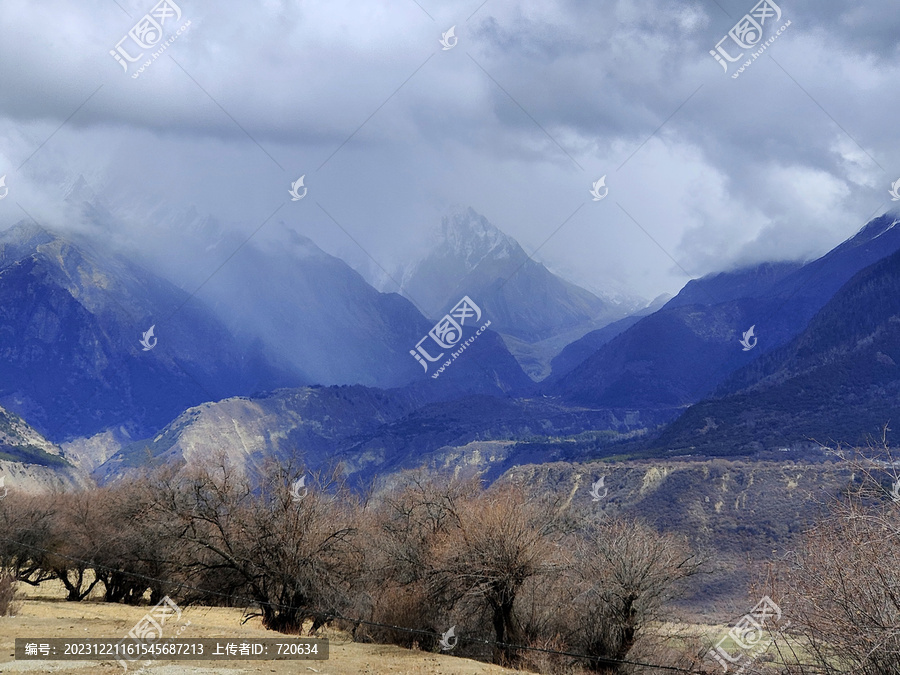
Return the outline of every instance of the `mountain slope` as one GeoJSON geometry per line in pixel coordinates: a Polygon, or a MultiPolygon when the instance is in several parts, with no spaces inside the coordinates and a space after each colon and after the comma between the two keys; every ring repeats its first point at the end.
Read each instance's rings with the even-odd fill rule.
{"type": "Polygon", "coordinates": [[[695,402],[712,393],[729,374],[791,339],[803,330],[809,320],[847,280],[864,267],[900,249],[900,229],[894,216],[885,216],[873,221],[856,235],[821,258],[802,266],[765,264],[746,270],[720,274],[692,282],[661,310],[645,318],[603,346],[577,368],[548,386],[547,392],[583,406],[677,409],[695,402]],[[757,346],[750,351],[743,351],[739,339],[752,326],[756,326],[757,346]]]}
{"type": "Polygon", "coordinates": [[[661,531],[677,533],[687,538],[698,550],[714,552],[709,565],[687,585],[690,590],[684,604],[694,610],[710,611],[717,606],[723,624],[734,621],[736,607],[745,606],[761,570],[768,560],[781,559],[795,547],[805,531],[827,514],[826,505],[843,491],[853,479],[852,470],[836,462],[786,463],[779,461],[730,461],[718,459],[706,462],[658,460],[610,463],[543,463],[513,468],[499,480],[524,485],[533,494],[561,494],[571,496],[565,505],[573,522],[582,522],[599,517],[633,517],[652,524],[661,531]],[[607,495],[599,504],[591,498],[591,484],[604,476],[607,495]]]}
{"type": "Polygon", "coordinates": [[[95,473],[101,481],[114,480],[131,468],[159,464],[177,464],[211,458],[221,451],[237,466],[253,465],[267,458],[283,461],[300,458],[312,466],[325,465],[346,439],[372,432],[381,425],[411,412],[417,405],[414,397],[403,393],[389,392],[358,386],[341,386],[279,390],[255,399],[231,398],[190,408],[177,417],[152,439],[131,443],[104,463],[95,473]]]}
{"type": "Polygon", "coordinates": [[[345,474],[358,484],[425,463],[446,468],[459,453],[458,449],[475,444],[487,453],[464,462],[496,474],[505,467],[529,461],[540,461],[528,443],[516,448],[516,441],[542,435],[571,435],[594,427],[628,432],[657,424],[658,420],[644,419],[627,411],[573,409],[546,398],[524,399],[471,395],[454,400],[426,402],[418,385],[385,391],[358,386],[285,389],[258,398],[232,398],[212,403],[205,403],[184,412],[155,437],[128,444],[97,469],[94,475],[100,483],[119,479],[135,468],[159,464],[182,465],[225,454],[234,465],[252,471],[266,460],[302,462],[310,471],[340,463],[345,474]]]}
{"type": "Polygon", "coordinates": [[[657,312],[672,296],[667,294],[656,299],[646,308],[638,311],[631,315],[588,333],[579,339],[567,345],[551,362],[552,371],[547,383],[548,384],[561,378],[590,357],[593,353],[645,317],[657,312]]]}
{"type": "Polygon", "coordinates": [[[812,319],[805,330],[791,342],[735,373],[719,387],[720,398],[702,402],[692,407],[662,435],[657,444],[672,449],[689,447],[710,453],[738,453],[814,440],[826,443],[861,444],[900,415],[900,252],[895,253],[856,274],[812,319]]]}
{"type": "Polygon", "coordinates": [[[91,250],[85,242],[74,243],[31,224],[21,224],[0,234],[0,393],[0,403],[19,414],[53,440],[90,434],[115,425],[124,425],[133,433],[145,435],[160,427],[186,407],[206,400],[304,382],[298,375],[276,369],[252,349],[237,342],[201,303],[157,276],[122,259],[91,250]],[[155,324],[156,347],[145,352],[139,340],[155,324]]]}

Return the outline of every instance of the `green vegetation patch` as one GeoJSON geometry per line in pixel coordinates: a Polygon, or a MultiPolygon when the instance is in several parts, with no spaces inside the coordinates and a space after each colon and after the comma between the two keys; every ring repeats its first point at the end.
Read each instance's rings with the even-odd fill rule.
{"type": "Polygon", "coordinates": [[[0,445],[0,460],[10,461],[55,468],[72,468],[72,466],[67,460],[60,456],[49,453],[36,446],[29,444],[20,446],[0,445]]]}

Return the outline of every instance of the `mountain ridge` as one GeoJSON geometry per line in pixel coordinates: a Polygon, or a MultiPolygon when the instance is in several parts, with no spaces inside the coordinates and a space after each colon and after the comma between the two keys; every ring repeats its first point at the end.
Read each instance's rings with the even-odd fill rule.
{"type": "Polygon", "coordinates": [[[690,283],[660,310],[644,318],[603,345],[573,370],[548,384],[541,390],[577,405],[608,407],[666,408],[694,404],[709,395],[731,373],[799,335],[813,315],[857,272],[900,248],[900,230],[896,216],[888,214],[871,221],[856,234],[822,257],[792,269],[794,263],[764,264],[738,271],[715,274],[690,283]],[[749,351],[741,351],[739,337],[751,326],[756,326],[757,346],[749,351]]]}
{"type": "Polygon", "coordinates": [[[789,342],[734,373],[719,386],[714,396],[691,407],[656,440],[657,445],[673,448],[689,447],[712,453],[727,448],[736,453],[816,441],[825,444],[864,445],[896,417],[900,403],[900,250],[855,274],[810,321],[805,330],[789,342]]]}

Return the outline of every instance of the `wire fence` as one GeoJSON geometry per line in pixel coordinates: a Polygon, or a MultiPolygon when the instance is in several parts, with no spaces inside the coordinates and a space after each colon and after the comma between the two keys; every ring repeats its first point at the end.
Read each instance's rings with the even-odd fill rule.
{"type": "MultiPolygon", "coordinates": [[[[157,583],[179,590],[186,590],[231,601],[236,606],[255,607],[266,606],[279,610],[300,610],[307,616],[325,621],[339,620],[354,624],[387,629],[410,634],[415,634],[437,639],[443,638],[443,634],[428,630],[412,628],[346,616],[334,611],[324,611],[272,602],[265,602],[246,597],[198,587],[192,585],[110,567],[90,561],[57,552],[0,535],[0,541],[47,554],[96,570],[119,574],[144,581],[157,583]]],[[[631,666],[669,672],[688,673],[695,675],[706,675],[708,671],[703,669],[689,668],[593,655],[483,639],[475,637],[457,636],[460,643],[478,644],[514,651],[526,651],[590,661],[599,666],[631,666]]]]}

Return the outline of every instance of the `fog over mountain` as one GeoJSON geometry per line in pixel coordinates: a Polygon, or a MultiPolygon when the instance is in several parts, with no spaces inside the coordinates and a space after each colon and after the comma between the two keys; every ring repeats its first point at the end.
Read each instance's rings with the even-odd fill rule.
{"type": "MultiPolygon", "coordinates": [[[[529,304],[489,290],[503,287],[500,273],[516,262],[509,285],[523,269],[530,275],[526,288],[555,299],[547,307],[566,310],[565,298],[592,298],[596,310],[615,306],[563,282],[519,252],[515,243],[468,209],[445,221],[448,243],[409,275],[423,290],[460,292],[441,281],[442,264],[468,269],[472,289],[483,274],[481,317],[491,317],[491,329],[480,335],[467,323],[459,337],[442,337],[464,347],[444,362],[446,349],[434,365],[415,358],[413,347],[432,334],[431,322],[401,295],[378,293],[343,262],[321,251],[307,238],[288,231],[289,246],[271,250],[246,241],[219,290],[212,282],[190,294],[85,234],[62,237],[25,221],[4,233],[0,245],[0,288],[4,309],[2,403],[53,440],[64,439],[76,464],[104,481],[151,461],[181,462],[206,455],[198,439],[211,438],[240,465],[264,455],[285,459],[297,454],[319,467],[341,460],[358,481],[428,460],[440,464],[452,449],[483,441],[508,443],[477,463],[490,473],[525,461],[584,458],[677,419],[686,407],[717,391],[740,394],[758,371],[796,373],[805,369],[798,349],[785,347],[810,332],[820,309],[832,324],[863,310],[841,297],[860,296],[889,331],[891,316],[858,278],[869,265],[888,274],[900,241],[895,214],[878,218],[825,256],[810,263],[771,263],[692,281],[676,297],[616,321],[568,345],[553,363],[558,371],[538,389],[504,344],[503,310],[527,312],[529,304]],[[567,448],[534,449],[536,437],[569,435],[574,442],[567,448]],[[750,325],[757,331],[749,349],[739,341],[750,325]],[[139,338],[150,324],[157,335],[139,338]]],[[[819,429],[854,430],[858,438],[873,415],[847,417],[838,405],[819,429]]],[[[692,410],[650,445],[693,442],[679,433],[697,413],[692,410]]],[[[547,311],[532,317],[565,335],[567,313],[547,311]]],[[[878,410],[883,417],[895,404],[889,368],[878,410]]],[[[866,362],[846,361],[847,383],[868,377],[866,362]]],[[[437,291],[432,293],[433,306],[455,314],[437,291]]],[[[710,433],[705,435],[710,454],[725,452],[710,433]]],[[[890,347],[876,349],[881,363],[890,365],[890,347]]],[[[203,251],[195,250],[196,266],[211,264],[203,251]]],[[[198,232],[215,225],[197,218],[198,232]]],[[[782,405],[773,393],[770,416],[782,405]]]]}
{"type": "MultiPolygon", "coordinates": [[[[900,398],[898,364],[900,360],[900,242],[897,251],[856,273],[809,322],[804,331],[794,339],[734,373],[719,386],[713,397],[692,407],[665,433],[659,442],[668,446],[736,453],[777,444],[786,447],[811,440],[825,444],[866,445],[896,414],[900,398]]],[[[899,221],[893,219],[879,226],[885,237],[894,234],[899,221]]]]}
{"type": "Polygon", "coordinates": [[[91,434],[118,425],[139,436],[150,432],[190,404],[225,396],[260,392],[276,387],[306,383],[299,370],[274,365],[257,343],[236,338],[208,307],[163,278],[88,241],[63,238],[26,221],[0,235],[0,294],[3,320],[0,347],[3,377],[0,387],[1,402],[53,440],[91,434]]]}
{"type": "Polygon", "coordinates": [[[429,316],[438,317],[465,295],[475,298],[492,318],[492,327],[504,336],[507,345],[535,380],[546,376],[547,363],[566,344],[590,331],[622,318],[641,305],[640,301],[625,303],[599,297],[554,275],[542,264],[531,259],[517,242],[492,225],[487,219],[470,208],[457,207],[444,216],[438,242],[424,258],[408,266],[402,277],[402,292],[429,316]]]}

